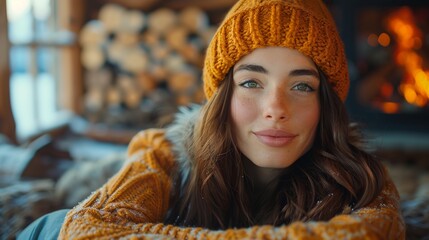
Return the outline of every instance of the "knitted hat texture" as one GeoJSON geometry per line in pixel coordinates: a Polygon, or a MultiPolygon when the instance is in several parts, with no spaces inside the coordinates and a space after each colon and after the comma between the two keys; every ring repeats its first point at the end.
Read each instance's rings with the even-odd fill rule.
{"type": "Polygon", "coordinates": [[[346,99],[349,86],[349,80],[346,57],[344,51],[344,47],[339,35],[334,21],[328,9],[321,0],[239,0],[229,11],[214,36],[207,49],[203,71],[204,89],[207,99],[210,99],[231,67],[243,57],[258,48],[277,46],[295,49],[312,59],[327,76],[335,91],[342,100],[346,99]]]}

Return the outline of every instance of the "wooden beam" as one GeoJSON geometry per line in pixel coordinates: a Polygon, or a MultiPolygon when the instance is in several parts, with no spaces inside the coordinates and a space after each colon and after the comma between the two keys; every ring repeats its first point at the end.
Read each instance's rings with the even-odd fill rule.
{"type": "Polygon", "coordinates": [[[146,11],[152,8],[152,7],[162,1],[158,0],[146,0],[142,1],[128,0],[109,0],[105,2],[118,4],[128,8],[137,9],[143,10],[146,11]]]}
{"type": "Polygon", "coordinates": [[[1,55],[0,60],[0,133],[6,135],[13,143],[17,143],[16,138],[16,128],[14,119],[11,107],[10,96],[10,74],[9,53],[10,45],[8,37],[8,27],[6,7],[6,0],[0,0],[0,51],[1,55]]]}
{"type": "Polygon", "coordinates": [[[58,66],[61,73],[61,78],[59,86],[59,91],[61,92],[61,96],[59,102],[62,108],[70,110],[76,114],[80,115],[83,114],[83,102],[84,88],[83,75],[80,57],[81,50],[77,42],[80,31],[85,22],[85,6],[88,2],[84,0],[69,0],[65,1],[58,1],[57,10],[59,14],[58,23],[61,29],[65,29],[73,33],[75,37],[74,43],[69,43],[68,47],[61,48],[60,57],[61,66],[58,66]]]}
{"type": "Polygon", "coordinates": [[[197,7],[205,11],[221,10],[228,9],[234,5],[237,1],[238,0],[218,0],[214,1],[198,0],[183,0],[179,1],[175,0],[169,0],[161,2],[163,6],[175,9],[182,9],[190,6],[197,7]]]}
{"type": "Polygon", "coordinates": [[[137,9],[145,11],[149,11],[155,8],[165,7],[175,9],[182,9],[186,7],[192,6],[200,8],[205,11],[209,11],[222,9],[228,9],[238,0],[146,0],[142,1],[128,0],[98,0],[98,5],[102,4],[111,3],[118,4],[131,9],[137,9]]]}

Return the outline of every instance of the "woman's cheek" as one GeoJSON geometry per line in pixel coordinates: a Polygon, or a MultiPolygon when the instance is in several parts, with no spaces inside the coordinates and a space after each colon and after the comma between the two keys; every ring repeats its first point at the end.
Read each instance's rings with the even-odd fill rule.
{"type": "Polygon", "coordinates": [[[306,126],[307,129],[311,131],[316,131],[318,124],[320,120],[320,108],[318,103],[314,103],[316,104],[311,104],[307,106],[304,106],[297,108],[301,110],[298,110],[294,111],[294,118],[301,123],[302,126],[306,126]]]}
{"type": "Polygon", "coordinates": [[[257,113],[258,105],[257,101],[253,98],[249,97],[244,94],[235,93],[237,94],[233,94],[231,104],[231,115],[235,123],[238,124],[248,123],[255,119],[257,113]]]}

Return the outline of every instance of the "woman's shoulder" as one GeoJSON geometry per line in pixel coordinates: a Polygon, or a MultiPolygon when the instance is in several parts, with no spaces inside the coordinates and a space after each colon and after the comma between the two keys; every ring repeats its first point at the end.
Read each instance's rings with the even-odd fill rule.
{"type": "Polygon", "coordinates": [[[189,107],[182,107],[179,112],[175,115],[175,119],[173,123],[164,128],[152,128],[143,130],[139,132],[133,137],[128,146],[128,159],[147,159],[147,157],[136,157],[149,151],[154,153],[153,156],[157,159],[169,159],[168,162],[180,162],[180,165],[187,165],[192,154],[191,149],[194,126],[199,116],[200,109],[200,105],[193,105],[189,107]]]}
{"type": "Polygon", "coordinates": [[[198,118],[201,106],[197,105],[192,105],[192,106],[180,108],[178,113],[175,115],[174,122],[168,126],[164,128],[152,128],[143,130],[137,133],[131,140],[128,147],[128,155],[133,155],[136,151],[143,150],[149,148],[153,148],[157,149],[162,148],[168,148],[173,147],[177,149],[183,150],[187,148],[186,146],[191,140],[193,134],[193,130],[196,122],[198,118]]]}
{"type": "Polygon", "coordinates": [[[137,151],[149,149],[157,149],[168,148],[170,147],[170,143],[168,141],[165,136],[165,129],[157,128],[153,128],[149,129],[146,129],[139,132],[132,138],[128,146],[128,155],[130,156],[136,153],[137,151]]]}
{"type": "Polygon", "coordinates": [[[366,208],[372,208],[376,209],[387,208],[395,210],[393,211],[398,211],[400,207],[399,208],[400,198],[399,193],[394,182],[393,181],[389,173],[384,164],[382,165],[385,172],[383,182],[383,187],[378,195],[378,196],[375,197],[373,201],[366,206],[366,208]]]}

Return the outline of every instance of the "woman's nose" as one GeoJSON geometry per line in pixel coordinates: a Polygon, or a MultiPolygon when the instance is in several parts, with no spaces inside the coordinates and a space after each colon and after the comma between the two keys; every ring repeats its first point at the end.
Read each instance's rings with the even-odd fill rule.
{"type": "Polygon", "coordinates": [[[264,114],[264,118],[271,120],[278,121],[282,121],[287,120],[289,116],[287,102],[287,98],[285,92],[281,90],[277,90],[270,93],[266,96],[263,113],[264,114]]]}

